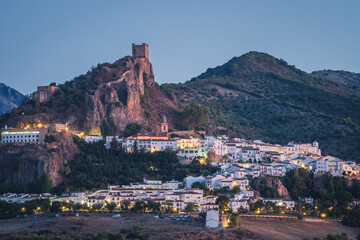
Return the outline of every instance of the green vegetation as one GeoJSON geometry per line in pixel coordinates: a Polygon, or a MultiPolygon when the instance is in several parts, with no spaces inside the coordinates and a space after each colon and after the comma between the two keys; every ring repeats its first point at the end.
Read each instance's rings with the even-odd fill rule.
{"type": "Polygon", "coordinates": [[[225,134],[250,139],[260,139],[273,143],[287,144],[290,140],[306,142],[319,141],[323,153],[337,156],[345,160],[357,161],[360,154],[360,97],[354,97],[353,92],[342,87],[332,81],[303,72],[293,66],[289,66],[285,61],[277,59],[269,55],[255,52],[251,52],[242,56],[232,59],[224,65],[208,70],[196,78],[183,84],[164,84],[161,88],[176,95],[179,101],[185,105],[195,101],[208,108],[210,121],[204,126],[215,134],[225,134]]]}
{"type": "Polygon", "coordinates": [[[280,197],[278,192],[277,189],[268,185],[265,179],[262,179],[259,185],[259,188],[261,196],[267,198],[276,198],[280,197]]]}
{"type": "Polygon", "coordinates": [[[310,196],[314,198],[314,206],[307,204],[301,202],[297,204],[296,209],[299,213],[306,213],[315,216],[319,216],[324,213],[326,217],[339,218],[343,217],[342,224],[355,227],[360,225],[360,213],[359,206],[353,208],[352,203],[354,197],[359,195],[360,180],[353,179],[350,185],[341,177],[333,177],[332,175],[328,174],[316,178],[305,169],[300,168],[300,169],[288,171],[283,179],[284,186],[287,188],[292,199],[296,199],[310,196]]]}
{"type": "Polygon", "coordinates": [[[26,214],[31,215],[39,213],[46,212],[50,211],[52,209],[51,206],[50,202],[47,198],[43,200],[37,200],[27,201],[23,203],[9,203],[5,201],[0,200],[0,219],[12,218],[15,217],[20,214],[26,214]]]}
{"type": "Polygon", "coordinates": [[[133,135],[139,132],[142,128],[142,126],[138,124],[134,123],[132,123],[127,125],[123,132],[124,137],[128,137],[133,135]]]}
{"type": "MultiPolygon", "coordinates": [[[[323,240],[350,240],[352,239],[348,238],[347,233],[342,233],[340,234],[328,234],[327,237],[324,237],[323,240]]],[[[322,240],[321,238],[315,237],[313,238],[303,238],[303,240],[322,240]]]]}
{"type": "Polygon", "coordinates": [[[117,128],[112,119],[108,120],[110,121],[104,120],[100,126],[101,134],[104,138],[107,136],[116,135],[117,128]]]}
{"type": "Polygon", "coordinates": [[[228,219],[229,221],[228,226],[231,228],[237,228],[239,227],[238,218],[239,214],[237,213],[233,213],[235,212],[231,213],[228,215],[228,219]]]}
{"type": "Polygon", "coordinates": [[[66,180],[54,191],[59,192],[63,192],[67,189],[76,190],[81,190],[97,188],[105,188],[108,184],[121,185],[127,185],[133,182],[137,182],[142,181],[144,177],[152,178],[156,178],[163,181],[169,181],[173,179],[181,181],[185,177],[190,174],[198,174],[207,175],[215,172],[217,169],[208,164],[199,166],[191,165],[180,165],[176,156],[176,153],[169,150],[159,152],[149,153],[135,150],[133,153],[126,153],[121,147],[106,149],[102,141],[95,143],[88,144],[83,140],[75,137],[74,141],[78,146],[81,152],[73,160],[63,167],[70,170],[62,172],[66,180]]]}
{"type": "Polygon", "coordinates": [[[195,129],[201,127],[209,121],[209,110],[206,106],[202,106],[198,103],[194,101],[191,101],[186,107],[183,112],[182,112],[180,117],[179,122],[176,123],[176,127],[180,129],[186,130],[195,129]]]}
{"type": "Polygon", "coordinates": [[[188,202],[185,207],[184,211],[187,212],[198,212],[198,205],[192,202],[188,202]]]}
{"type": "Polygon", "coordinates": [[[360,227],[360,206],[357,206],[356,208],[349,211],[344,217],[342,221],[343,224],[347,226],[354,227],[360,227]]]}

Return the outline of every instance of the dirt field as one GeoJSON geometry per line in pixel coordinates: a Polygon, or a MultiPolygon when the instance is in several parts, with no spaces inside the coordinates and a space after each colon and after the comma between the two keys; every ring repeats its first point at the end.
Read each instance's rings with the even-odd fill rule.
{"type": "MultiPolygon", "coordinates": [[[[176,221],[168,219],[150,218],[144,216],[140,214],[122,214],[122,218],[111,218],[112,214],[93,214],[89,217],[66,217],[48,218],[48,216],[40,216],[36,219],[18,219],[0,220],[0,239],[10,235],[12,233],[31,232],[41,230],[51,230],[55,232],[59,232],[66,231],[70,234],[78,234],[97,233],[102,231],[109,230],[114,233],[118,233],[122,229],[130,228],[135,225],[141,225],[145,233],[148,232],[153,240],[174,239],[191,239],[195,238],[191,236],[196,236],[196,239],[207,234],[212,234],[212,238],[221,240],[234,239],[230,229],[223,230],[219,229],[211,230],[204,228],[204,223],[196,222],[188,222],[176,221]],[[85,219],[85,224],[80,224],[78,219],[85,219]]],[[[264,239],[268,240],[283,239],[301,239],[304,237],[323,237],[330,233],[336,234],[337,233],[346,232],[352,239],[356,239],[356,235],[360,232],[359,229],[346,227],[337,222],[325,223],[316,223],[293,220],[267,219],[240,218],[241,226],[247,229],[249,232],[243,239],[264,239]]]]}
{"type": "Polygon", "coordinates": [[[318,237],[322,238],[329,234],[338,234],[344,232],[346,232],[351,239],[356,239],[356,235],[360,233],[360,229],[353,228],[347,227],[337,222],[308,222],[296,220],[273,219],[269,219],[259,218],[258,219],[252,218],[240,218],[243,227],[252,232],[260,235],[264,239],[270,240],[287,239],[301,239],[305,237],[318,237]]]}

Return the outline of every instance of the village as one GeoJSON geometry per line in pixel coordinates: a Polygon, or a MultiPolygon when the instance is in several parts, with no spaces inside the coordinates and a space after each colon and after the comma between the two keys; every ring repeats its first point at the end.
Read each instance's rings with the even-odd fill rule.
{"type": "MultiPolygon", "coordinates": [[[[163,182],[157,179],[144,178],[142,182],[134,182],[129,185],[117,186],[110,185],[105,189],[100,189],[96,191],[73,192],[67,192],[59,196],[48,194],[25,194],[7,193],[0,196],[0,200],[15,203],[19,203],[39,199],[48,199],[52,202],[61,202],[77,204],[84,208],[97,210],[105,208],[110,205],[118,209],[130,209],[136,207],[137,202],[155,202],[159,208],[168,210],[175,213],[188,212],[207,212],[218,216],[218,210],[244,213],[263,214],[266,208],[258,208],[250,207],[258,202],[279,208],[281,213],[291,213],[299,203],[308,204],[315,208],[313,197],[295,199],[283,198],[266,198],[250,187],[250,180],[263,176],[284,177],[287,171],[299,168],[306,169],[316,175],[321,175],[329,173],[333,176],[360,176],[360,165],[353,162],[347,162],[332,156],[322,156],[318,141],[307,143],[290,142],[284,146],[276,144],[265,143],[259,140],[250,141],[245,139],[209,136],[200,137],[192,136],[171,138],[168,129],[168,123],[164,114],[159,132],[148,132],[143,130],[132,136],[125,138],[114,136],[87,135],[82,138],[89,144],[103,140],[108,150],[113,144],[121,146],[125,152],[143,151],[152,153],[158,151],[175,151],[181,164],[190,164],[195,159],[201,164],[209,163],[221,169],[212,175],[204,176],[187,176],[181,181],[174,181],[163,182]],[[225,204],[218,200],[221,191],[232,191],[232,197],[225,204]]],[[[35,142],[42,143],[45,138],[45,127],[31,128],[26,127],[22,129],[3,129],[2,134],[2,144],[12,144],[12,139],[16,143],[26,144],[35,142]]],[[[208,226],[219,227],[219,221],[213,223],[208,226]]],[[[355,198],[352,205],[358,205],[360,201],[355,198]]]]}

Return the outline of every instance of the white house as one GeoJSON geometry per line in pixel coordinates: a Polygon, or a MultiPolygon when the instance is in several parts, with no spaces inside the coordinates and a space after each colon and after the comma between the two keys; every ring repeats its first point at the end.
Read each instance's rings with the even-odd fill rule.
{"type": "Polygon", "coordinates": [[[219,212],[216,210],[209,210],[208,212],[207,210],[206,217],[206,228],[215,228],[219,227],[219,212]]]}
{"type": "Polygon", "coordinates": [[[88,144],[89,143],[97,142],[103,140],[103,137],[99,135],[87,135],[85,136],[85,140],[88,144]]]}
{"type": "Polygon", "coordinates": [[[237,210],[238,212],[238,209],[242,208],[247,210],[248,212],[250,209],[250,207],[247,200],[246,199],[240,200],[233,199],[229,201],[229,209],[236,212],[237,210]]]}
{"type": "Polygon", "coordinates": [[[186,188],[190,189],[193,183],[198,182],[204,183],[206,186],[206,181],[205,177],[201,176],[198,177],[188,176],[184,178],[184,181],[186,185],[186,188]]]}

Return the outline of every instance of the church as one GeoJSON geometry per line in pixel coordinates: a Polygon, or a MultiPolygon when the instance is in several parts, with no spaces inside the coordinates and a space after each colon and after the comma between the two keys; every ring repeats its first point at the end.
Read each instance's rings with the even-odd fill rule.
{"type": "Polygon", "coordinates": [[[164,113],[160,128],[160,132],[149,132],[143,129],[138,133],[137,134],[132,136],[133,139],[136,140],[167,140],[169,139],[168,134],[168,125],[165,114],[164,113]]]}

